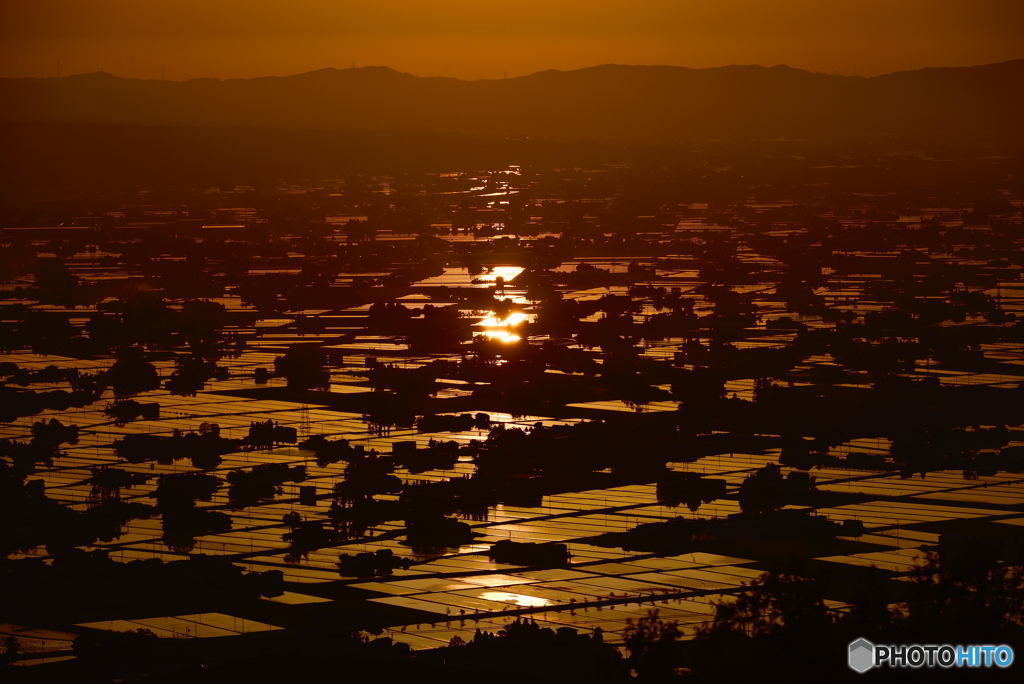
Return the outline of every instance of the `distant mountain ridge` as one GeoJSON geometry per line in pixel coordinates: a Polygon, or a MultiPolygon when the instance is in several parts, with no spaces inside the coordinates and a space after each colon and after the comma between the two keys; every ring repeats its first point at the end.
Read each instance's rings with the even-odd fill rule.
{"type": "Polygon", "coordinates": [[[104,124],[185,127],[230,127],[452,134],[479,136],[522,137],[567,141],[672,142],[721,138],[828,138],[885,135],[933,140],[975,138],[1020,142],[1024,59],[997,64],[904,71],[871,78],[814,73],[789,67],[733,66],[703,69],[669,66],[602,65],[571,71],[544,71],[517,78],[468,81],[442,77],[418,77],[383,67],[324,69],[291,76],[244,79],[141,80],[116,77],[102,72],[57,78],[0,78],[0,123],[104,124]]]}

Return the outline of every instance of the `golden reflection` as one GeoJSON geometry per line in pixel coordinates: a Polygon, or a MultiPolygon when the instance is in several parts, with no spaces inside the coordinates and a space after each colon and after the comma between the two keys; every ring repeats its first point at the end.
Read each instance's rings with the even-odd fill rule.
{"type": "Polygon", "coordinates": [[[538,607],[551,605],[551,601],[543,598],[532,596],[502,591],[485,591],[480,596],[482,599],[507,603],[511,602],[521,606],[538,607]]]}
{"type": "Polygon", "coordinates": [[[495,282],[500,277],[505,283],[509,283],[523,271],[524,267],[512,266],[496,266],[486,273],[480,275],[476,278],[480,282],[495,282]]]}
{"type": "Polygon", "coordinates": [[[504,318],[499,318],[493,311],[491,314],[481,320],[479,324],[482,328],[482,333],[486,338],[506,343],[515,343],[522,339],[520,335],[515,333],[513,329],[518,327],[528,319],[528,315],[522,312],[512,312],[504,318]]]}

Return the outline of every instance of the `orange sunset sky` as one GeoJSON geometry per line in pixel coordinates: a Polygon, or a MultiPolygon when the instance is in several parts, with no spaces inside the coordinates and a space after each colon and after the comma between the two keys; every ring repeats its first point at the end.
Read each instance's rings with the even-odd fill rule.
{"type": "Polygon", "coordinates": [[[0,5],[0,76],[50,76],[102,70],[121,76],[145,78],[242,77],[289,74],[326,67],[385,65],[416,74],[485,79],[520,75],[548,68],[569,69],[602,63],[665,64],[702,67],[730,64],[784,64],[818,71],[868,75],[918,67],[990,63],[1024,56],[1024,2],[1017,0],[504,0],[389,0],[383,3],[336,0],[4,0],[0,5]]]}

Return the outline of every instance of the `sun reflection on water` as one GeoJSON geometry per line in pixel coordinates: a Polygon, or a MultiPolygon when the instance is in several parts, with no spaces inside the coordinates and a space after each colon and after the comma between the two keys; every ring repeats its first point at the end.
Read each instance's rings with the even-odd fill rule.
{"type": "Polygon", "coordinates": [[[490,315],[481,320],[479,324],[482,329],[482,333],[487,339],[508,343],[514,343],[522,340],[521,336],[512,330],[528,320],[528,315],[522,312],[512,312],[504,318],[499,318],[493,311],[490,315]]]}
{"type": "Polygon", "coordinates": [[[496,266],[488,272],[477,276],[477,281],[482,282],[495,282],[498,277],[501,277],[505,283],[510,282],[520,274],[524,269],[523,267],[513,266],[496,266]]]}
{"type": "Polygon", "coordinates": [[[485,591],[479,597],[488,600],[506,603],[513,603],[521,606],[538,607],[547,606],[552,603],[547,599],[533,596],[502,591],[485,591]]]}

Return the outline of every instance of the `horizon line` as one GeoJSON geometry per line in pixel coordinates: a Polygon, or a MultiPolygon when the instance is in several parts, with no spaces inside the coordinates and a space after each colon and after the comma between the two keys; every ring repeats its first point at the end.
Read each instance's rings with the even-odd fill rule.
{"type": "Polygon", "coordinates": [[[753,69],[786,69],[816,75],[847,78],[874,79],[898,74],[937,70],[951,70],[1001,66],[1024,61],[1023,56],[1000,61],[975,64],[946,66],[934,65],[910,69],[903,69],[871,75],[821,71],[793,66],[783,63],[773,65],[736,63],[705,67],[694,67],[672,64],[636,64],[609,62],[574,68],[547,68],[515,76],[468,78],[453,76],[415,74],[386,65],[372,65],[341,67],[329,66],[281,75],[269,75],[239,77],[200,76],[176,79],[172,78],[153,78],[118,75],[100,68],[96,71],[47,76],[0,76],[0,80],[62,80],[87,76],[105,76],[121,80],[140,81],[164,81],[178,83],[185,83],[193,81],[245,81],[269,79],[286,79],[326,72],[385,71],[414,78],[458,81],[467,83],[487,81],[518,80],[548,73],[573,73],[609,67],[649,69],[671,69],[687,71],[711,71],[740,68],[753,69]]]}

